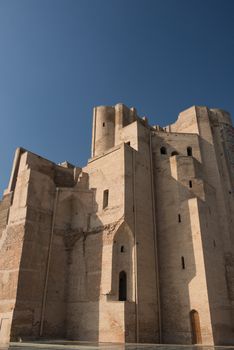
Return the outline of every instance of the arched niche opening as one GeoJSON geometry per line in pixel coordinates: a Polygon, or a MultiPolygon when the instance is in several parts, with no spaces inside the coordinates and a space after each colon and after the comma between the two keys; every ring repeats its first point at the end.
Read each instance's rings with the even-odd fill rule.
{"type": "Polygon", "coordinates": [[[192,344],[201,344],[202,342],[201,331],[200,324],[199,313],[195,310],[191,310],[190,313],[191,330],[192,340],[192,344]]]}
{"type": "Polygon", "coordinates": [[[171,154],[171,156],[179,155],[180,154],[176,151],[172,151],[171,154]]]}
{"type": "Polygon", "coordinates": [[[132,232],[129,227],[126,223],[122,223],[116,232],[113,238],[112,253],[112,271],[111,290],[111,294],[109,298],[112,300],[124,300],[133,301],[134,299],[134,262],[133,264],[134,256],[134,241],[132,232]],[[125,299],[123,298],[125,294],[125,299]]]}

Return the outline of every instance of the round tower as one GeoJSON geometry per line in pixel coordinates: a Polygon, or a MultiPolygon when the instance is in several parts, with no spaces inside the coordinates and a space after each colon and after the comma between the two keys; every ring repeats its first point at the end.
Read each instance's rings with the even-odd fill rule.
{"type": "Polygon", "coordinates": [[[211,113],[212,111],[212,117],[211,115],[212,121],[215,120],[219,122],[217,123],[222,123],[232,125],[231,116],[228,112],[221,109],[215,108],[214,109],[210,109],[211,113]]]}
{"type": "Polygon", "coordinates": [[[94,108],[93,115],[93,125],[92,148],[92,157],[100,155],[115,145],[115,108],[108,106],[100,106],[94,108]]]}

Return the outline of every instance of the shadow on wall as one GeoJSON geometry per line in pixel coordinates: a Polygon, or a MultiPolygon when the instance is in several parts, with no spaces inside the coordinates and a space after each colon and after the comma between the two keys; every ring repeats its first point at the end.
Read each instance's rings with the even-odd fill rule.
{"type": "MultiPolygon", "coordinates": [[[[70,258],[67,265],[68,282],[67,287],[67,314],[66,319],[67,337],[70,339],[74,339],[95,341],[99,341],[99,304],[101,280],[102,257],[103,239],[103,224],[94,213],[96,228],[90,227],[90,218],[92,214],[91,212],[82,214],[82,218],[88,215],[86,226],[78,236],[70,252],[69,251],[70,258]]],[[[83,202],[78,213],[85,207],[85,203],[83,202]]]]}
{"type": "Polygon", "coordinates": [[[72,263],[69,270],[69,294],[68,317],[67,325],[68,327],[68,337],[73,339],[97,341],[108,342],[125,342],[125,336],[134,341],[135,339],[135,330],[134,325],[135,309],[127,306],[133,303],[134,294],[133,273],[133,236],[129,228],[125,223],[121,223],[123,219],[109,225],[100,225],[100,221],[94,213],[90,221],[95,222],[95,227],[91,227],[86,233],[84,237],[80,237],[74,247],[73,254],[72,263]],[[125,309],[132,310],[131,321],[127,322],[125,313],[125,309]],[[133,322],[133,329],[129,330],[132,326],[131,322],[133,322]]]}
{"type": "MultiPolygon", "coordinates": [[[[192,327],[190,313],[193,308],[190,303],[193,280],[197,274],[195,259],[194,244],[191,217],[191,212],[193,204],[190,200],[195,197],[194,193],[177,180],[177,166],[176,162],[178,151],[174,149],[172,154],[167,154],[167,150],[172,146],[166,144],[164,139],[163,142],[164,146],[162,150],[158,146],[158,152],[154,154],[153,162],[154,162],[156,197],[156,216],[158,240],[160,289],[161,301],[162,335],[163,343],[191,344],[199,342],[199,331],[192,327]],[[170,159],[175,159],[173,168],[172,168],[170,159]]],[[[200,309],[196,311],[200,314],[200,309]]],[[[161,143],[159,137],[159,144],[161,143]]]]}
{"type": "MultiPolygon", "coordinates": [[[[233,215],[231,208],[230,195],[229,191],[231,187],[230,180],[225,177],[225,147],[217,142],[217,134],[215,145],[210,144],[207,140],[200,138],[200,146],[203,150],[202,155],[202,162],[207,164],[209,182],[214,187],[206,189],[205,201],[200,201],[201,223],[204,233],[201,238],[203,245],[206,249],[204,251],[204,260],[206,273],[208,294],[210,305],[210,313],[214,339],[214,344],[229,345],[233,345],[234,339],[234,330],[232,326],[234,319],[234,310],[232,305],[234,298],[233,274],[234,270],[233,239],[232,235],[233,227],[232,219],[233,215]],[[231,269],[231,274],[228,273],[231,269]]],[[[215,130],[216,134],[219,131],[215,130]]]]}
{"type": "Polygon", "coordinates": [[[32,158],[37,169],[32,169],[28,186],[27,208],[22,255],[20,264],[16,303],[14,311],[11,336],[12,340],[43,337],[48,338],[63,338],[96,341],[100,341],[100,337],[105,340],[105,334],[109,332],[109,342],[115,331],[116,324],[119,324],[119,340],[124,342],[124,337],[135,340],[134,333],[135,329],[133,300],[134,294],[132,277],[133,273],[133,241],[132,234],[125,224],[121,225],[123,218],[116,222],[105,226],[97,215],[98,205],[95,200],[95,189],[89,190],[88,177],[81,176],[82,180],[76,184],[70,183],[70,175],[68,176],[69,184],[65,187],[61,187],[63,177],[59,175],[59,185],[55,180],[57,176],[52,176],[53,165],[49,162],[32,158]],[[119,299],[120,288],[119,283],[119,275],[122,270],[126,273],[126,301],[115,302],[119,299]],[[103,253],[106,243],[110,248],[109,255],[103,257],[103,253]],[[101,284],[105,284],[105,277],[109,284],[107,290],[101,290],[101,284]],[[106,324],[106,316],[110,313],[114,317],[106,324]],[[127,318],[130,329],[125,333],[125,322],[127,318]],[[116,269],[113,274],[111,260],[114,249],[113,265],[116,269]],[[114,296],[114,300],[108,300],[110,289],[114,296]],[[124,315],[125,310],[130,310],[132,314],[128,312],[124,315]]]}
{"type": "MultiPolygon", "coordinates": [[[[18,283],[17,295],[13,318],[11,336],[12,340],[41,337],[58,338],[72,337],[80,339],[98,340],[99,318],[98,301],[100,293],[100,286],[102,255],[102,233],[100,228],[98,232],[93,232],[90,228],[90,219],[95,201],[95,191],[89,190],[83,190],[76,186],[60,188],[56,191],[56,184],[48,176],[36,171],[30,178],[24,239],[18,283]],[[91,326],[87,327],[86,321],[91,326]]],[[[99,228],[103,227],[102,223],[96,217],[96,224],[99,228]]]]}
{"type": "MultiPolygon", "coordinates": [[[[202,152],[202,164],[193,159],[191,146],[184,155],[179,155],[179,150],[173,150],[172,154],[166,151],[172,147],[159,137],[159,144],[163,143],[165,147],[154,154],[155,186],[163,190],[158,193],[157,200],[158,234],[160,258],[160,279],[162,302],[162,313],[164,341],[170,342],[176,339],[180,342],[211,343],[213,338],[215,344],[230,344],[233,334],[230,328],[231,322],[231,306],[227,296],[227,283],[225,279],[225,273],[223,245],[226,239],[226,245],[231,246],[230,237],[225,237],[224,233],[228,230],[220,227],[219,213],[217,211],[217,191],[219,184],[219,172],[215,165],[216,163],[214,147],[202,138],[199,139],[202,152]],[[191,178],[191,169],[186,158],[194,161],[194,168],[195,174],[191,178]],[[204,296],[207,301],[202,303],[202,299],[200,295],[200,290],[204,290],[204,296]],[[208,167],[208,174],[212,174],[213,180],[208,176],[209,184],[205,179],[208,167]],[[171,335],[164,330],[171,329],[171,335]],[[199,212],[199,220],[195,220],[199,212]],[[219,300],[222,294],[223,299],[219,300]],[[169,299],[173,294],[173,299],[169,299]],[[225,310],[222,305],[226,305],[225,310]]],[[[227,221],[224,217],[221,224],[225,226],[227,221]]]]}

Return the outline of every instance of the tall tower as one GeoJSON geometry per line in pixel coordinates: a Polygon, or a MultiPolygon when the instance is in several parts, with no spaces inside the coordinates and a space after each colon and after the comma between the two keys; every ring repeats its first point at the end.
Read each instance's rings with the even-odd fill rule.
{"type": "Polygon", "coordinates": [[[114,106],[99,106],[94,108],[93,113],[93,123],[92,146],[92,158],[100,155],[107,151],[111,148],[117,145],[121,142],[121,138],[120,133],[122,128],[130,124],[136,120],[137,116],[135,108],[129,108],[120,103],[114,106]]]}

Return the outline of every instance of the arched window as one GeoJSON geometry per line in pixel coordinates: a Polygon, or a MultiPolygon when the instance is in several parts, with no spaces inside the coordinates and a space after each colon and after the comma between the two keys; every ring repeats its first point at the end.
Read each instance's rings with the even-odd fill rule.
{"type": "Polygon", "coordinates": [[[188,146],[190,147],[187,147],[187,154],[188,156],[192,156],[193,155],[192,152],[192,147],[188,146]]]}
{"type": "Polygon", "coordinates": [[[178,155],[178,152],[177,151],[173,151],[171,154],[171,156],[178,155]]]}
{"type": "Polygon", "coordinates": [[[201,344],[202,342],[201,332],[200,325],[199,315],[197,311],[195,310],[191,310],[190,312],[190,316],[192,339],[192,343],[195,344],[201,344]]]}
{"type": "Polygon", "coordinates": [[[166,153],[167,155],[167,150],[164,146],[160,148],[160,153],[165,155],[166,153]]]}
{"type": "Polygon", "coordinates": [[[126,301],[127,297],[127,276],[125,271],[121,271],[119,275],[119,301],[126,301]]]}

